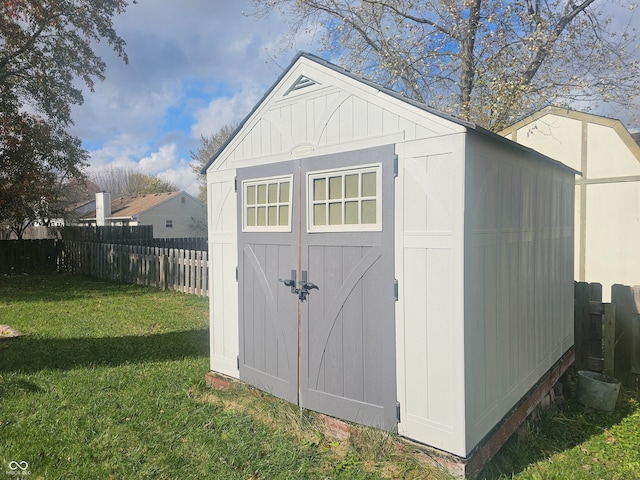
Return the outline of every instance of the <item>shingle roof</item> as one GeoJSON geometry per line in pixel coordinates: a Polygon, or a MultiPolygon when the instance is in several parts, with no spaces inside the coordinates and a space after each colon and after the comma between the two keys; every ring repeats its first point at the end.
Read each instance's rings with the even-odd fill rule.
{"type": "MultiPolygon", "coordinates": [[[[180,190],[175,192],[148,194],[137,196],[129,196],[117,197],[111,201],[111,213],[110,218],[116,217],[119,218],[130,218],[143,212],[161,203],[182,193],[180,190]]],[[[84,218],[95,218],[96,214],[95,210],[87,214],[84,218]]]]}

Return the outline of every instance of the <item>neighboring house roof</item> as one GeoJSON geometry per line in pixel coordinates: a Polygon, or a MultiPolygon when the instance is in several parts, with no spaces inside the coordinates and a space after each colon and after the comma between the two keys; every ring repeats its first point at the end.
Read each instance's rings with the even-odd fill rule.
{"type": "MultiPolygon", "coordinates": [[[[185,192],[181,191],[175,191],[175,192],[148,194],[137,196],[125,196],[112,199],[111,204],[111,215],[107,218],[116,219],[132,218],[170,199],[179,195],[189,195],[185,192]]],[[[96,215],[95,209],[83,217],[83,219],[94,219],[96,215]]]]}
{"type": "Polygon", "coordinates": [[[592,114],[577,111],[565,108],[553,106],[549,106],[542,109],[499,132],[500,135],[508,135],[539,119],[547,115],[554,115],[594,124],[612,128],[620,137],[624,143],[640,162],[640,132],[631,134],[620,120],[592,114]]]}
{"type": "Polygon", "coordinates": [[[541,154],[532,149],[512,141],[503,136],[486,129],[476,124],[469,122],[432,108],[423,103],[416,101],[354,73],[307,52],[299,52],[270,88],[266,92],[227,140],[217,151],[205,166],[200,170],[203,175],[239,133],[250,119],[300,59],[304,58],[353,79],[392,97],[400,101],[438,117],[444,119],[499,142],[508,143],[515,148],[532,153],[541,158],[575,173],[579,173],[562,163],[541,154]]]}

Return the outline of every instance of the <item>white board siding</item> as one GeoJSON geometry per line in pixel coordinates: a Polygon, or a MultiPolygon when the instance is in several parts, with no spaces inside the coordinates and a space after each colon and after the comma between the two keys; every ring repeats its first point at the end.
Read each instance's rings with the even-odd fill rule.
{"type": "Polygon", "coordinates": [[[610,288],[613,283],[640,284],[640,255],[635,254],[631,245],[633,239],[637,239],[640,231],[640,206],[636,198],[640,198],[640,148],[622,124],[617,120],[569,110],[549,107],[505,130],[503,134],[514,140],[537,150],[582,172],[582,176],[576,176],[575,201],[575,278],[580,281],[597,282],[603,284],[603,301],[610,301],[610,288]]]}
{"type": "Polygon", "coordinates": [[[468,453],[537,381],[573,344],[572,264],[573,232],[573,176],[549,164],[514,158],[499,148],[489,149],[471,136],[468,142],[466,172],[467,193],[466,200],[465,297],[466,437],[468,453]]]}
{"type": "Polygon", "coordinates": [[[232,170],[207,174],[209,202],[209,258],[211,259],[210,278],[211,303],[210,308],[210,366],[212,370],[238,378],[237,357],[239,350],[238,323],[238,292],[236,280],[237,252],[237,226],[236,195],[234,187],[236,173],[232,170]]]}
{"type": "Polygon", "coordinates": [[[549,114],[545,114],[539,119],[516,130],[507,137],[562,162],[577,171],[582,171],[581,154],[582,122],[578,119],[549,114]]]}
{"type": "Polygon", "coordinates": [[[236,136],[210,169],[216,170],[254,165],[259,158],[259,163],[268,163],[294,158],[297,147],[304,146],[315,155],[392,143],[399,140],[408,140],[449,134],[464,131],[464,128],[414,107],[349,77],[336,76],[303,57],[299,64],[286,74],[280,83],[259,106],[245,124],[240,134],[236,136]],[[301,74],[318,82],[318,85],[287,93],[301,74]]]}
{"type": "Polygon", "coordinates": [[[464,436],[464,382],[463,287],[463,243],[464,167],[463,163],[464,135],[457,135],[444,138],[421,140],[398,145],[399,171],[396,187],[396,272],[399,282],[399,297],[396,307],[396,336],[398,397],[401,407],[401,422],[398,427],[400,434],[462,456],[466,454],[464,436]]]}
{"type": "MultiPolygon", "coordinates": [[[[622,284],[629,285],[640,284],[640,254],[638,250],[640,235],[640,180],[633,182],[608,183],[587,185],[586,212],[585,253],[587,261],[585,267],[585,278],[596,279],[604,285],[622,284]]],[[[610,292],[603,288],[603,296],[610,297],[610,292]]]]}
{"type": "Polygon", "coordinates": [[[630,150],[621,137],[613,128],[607,126],[590,123],[587,127],[586,147],[588,156],[586,174],[589,179],[618,177],[640,175],[640,163],[630,150]]]}
{"type": "Polygon", "coordinates": [[[154,238],[183,238],[201,235],[194,226],[199,222],[205,222],[207,217],[206,208],[203,204],[190,195],[183,192],[179,195],[173,196],[162,202],[149,208],[137,215],[136,224],[141,225],[153,225],[154,238]],[[172,227],[168,228],[166,225],[167,220],[172,220],[172,227]]]}

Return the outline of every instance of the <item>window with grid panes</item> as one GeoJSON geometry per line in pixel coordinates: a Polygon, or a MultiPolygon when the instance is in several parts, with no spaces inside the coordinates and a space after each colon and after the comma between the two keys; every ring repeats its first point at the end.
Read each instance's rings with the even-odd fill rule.
{"type": "Polygon", "coordinates": [[[381,173],[380,164],[353,169],[323,172],[316,172],[308,174],[308,228],[309,232],[318,231],[374,231],[381,230],[381,173]]]}
{"type": "Polygon", "coordinates": [[[291,231],[292,176],[282,177],[247,181],[243,182],[244,210],[243,231],[291,231]]]}

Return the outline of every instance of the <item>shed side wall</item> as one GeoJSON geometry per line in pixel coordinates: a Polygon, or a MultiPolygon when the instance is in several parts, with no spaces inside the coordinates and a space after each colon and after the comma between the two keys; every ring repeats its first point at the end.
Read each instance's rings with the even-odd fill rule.
{"type": "Polygon", "coordinates": [[[396,189],[396,260],[396,275],[399,281],[399,294],[396,310],[397,386],[401,412],[401,422],[398,428],[399,434],[461,456],[466,454],[464,436],[465,429],[464,396],[463,274],[464,134],[447,136],[402,143],[397,146],[399,168],[396,189]]]}
{"type": "Polygon", "coordinates": [[[238,291],[236,279],[237,253],[237,224],[235,182],[235,169],[225,171],[211,171],[207,174],[208,194],[209,255],[210,261],[209,275],[210,295],[210,366],[212,370],[238,378],[237,358],[239,351],[238,322],[238,291]]]}
{"type": "Polygon", "coordinates": [[[551,112],[538,119],[532,119],[510,131],[508,137],[579,170],[583,175],[576,177],[575,200],[575,279],[579,281],[596,282],[603,284],[603,301],[610,301],[611,285],[618,283],[634,285],[640,283],[640,257],[634,250],[640,235],[640,149],[620,122],[602,117],[578,113],[555,113],[551,112]]]}
{"type": "Polygon", "coordinates": [[[465,346],[467,433],[467,454],[471,451],[482,439],[573,344],[573,247],[574,177],[572,173],[508,147],[481,141],[470,135],[467,147],[465,229],[465,346]]]}

